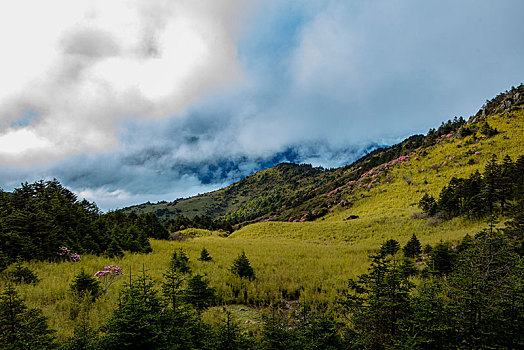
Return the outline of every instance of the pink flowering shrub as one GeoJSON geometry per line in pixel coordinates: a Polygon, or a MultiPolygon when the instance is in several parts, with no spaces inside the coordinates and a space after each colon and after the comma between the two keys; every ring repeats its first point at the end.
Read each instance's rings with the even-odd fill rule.
{"type": "Polygon", "coordinates": [[[80,261],[80,255],[76,253],[74,253],[66,247],[64,246],[63,246],[59,248],[59,250],[58,254],[68,260],[75,262],[80,261]]]}
{"type": "Polygon", "coordinates": [[[110,265],[105,267],[104,266],[104,270],[99,271],[94,274],[97,280],[98,280],[102,279],[105,289],[106,293],[110,285],[112,285],[119,276],[123,275],[123,273],[120,267],[114,265],[110,265]]]}

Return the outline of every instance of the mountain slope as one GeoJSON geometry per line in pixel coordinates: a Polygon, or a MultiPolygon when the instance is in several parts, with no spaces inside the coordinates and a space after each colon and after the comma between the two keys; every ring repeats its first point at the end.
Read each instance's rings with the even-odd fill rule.
{"type": "Polygon", "coordinates": [[[439,136],[434,143],[417,149],[413,152],[377,166],[362,174],[358,180],[346,182],[330,194],[323,194],[327,198],[333,198],[329,214],[312,222],[284,223],[280,222],[260,223],[246,226],[234,233],[232,237],[253,237],[276,236],[320,241],[333,239],[347,241],[357,240],[366,250],[376,246],[378,242],[391,238],[397,239],[403,244],[413,232],[424,241],[434,241],[436,237],[443,240],[457,239],[467,233],[473,234],[488,224],[482,220],[472,220],[462,217],[446,221],[433,220],[422,215],[418,203],[425,193],[437,197],[444,186],[448,184],[452,177],[468,177],[477,170],[482,172],[493,154],[497,154],[499,163],[508,154],[514,161],[520,156],[524,155],[524,115],[522,93],[524,89],[521,85],[519,94],[516,102],[508,98],[517,92],[504,94],[498,107],[491,106],[493,115],[484,113],[485,107],[465,124],[458,128],[455,132],[439,136]],[[483,134],[485,122],[491,127],[498,130],[498,135],[488,136],[483,134]],[[466,129],[477,130],[467,136],[466,129]],[[508,100],[512,101],[511,105],[505,104],[508,100]]]}
{"type": "MultiPolygon", "coordinates": [[[[480,111],[467,122],[461,118],[444,123],[437,129],[430,130],[427,135],[415,135],[394,146],[376,150],[347,166],[329,170],[303,165],[287,163],[259,172],[223,189],[194,197],[173,202],[148,203],[128,208],[127,211],[144,212],[154,212],[164,220],[179,215],[191,216],[206,215],[212,218],[225,218],[234,224],[244,224],[262,221],[312,221],[333,211],[357,205],[362,199],[370,196],[377,191],[387,192],[395,189],[394,193],[403,194],[415,189],[419,192],[438,193],[449,177],[466,175],[484,167],[488,154],[495,153],[515,157],[523,153],[517,146],[522,143],[522,108],[524,100],[524,86],[522,85],[487,102],[480,111]],[[501,132],[493,137],[486,139],[486,121],[501,132]]],[[[406,204],[418,203],[418,198],[406,204]]],[[[384,207],[380,200],[376,206],[384,207]]]]}

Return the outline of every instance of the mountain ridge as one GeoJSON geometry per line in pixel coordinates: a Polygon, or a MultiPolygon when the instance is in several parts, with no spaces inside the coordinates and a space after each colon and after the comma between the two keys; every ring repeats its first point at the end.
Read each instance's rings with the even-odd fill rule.
{"type": "Polygon", "coordinates": [[[162,219],[166,220],[181,215],[192,217],[197,215],[208,216],[212,219],[223,219],[239,227],[251,223],[263,221],[310,221],[326,215],[336,206],[351,206],[354,199],[353,193],[364,186],[370,188],[375,186],[380,182],[388,182],[387,173],[394,167],[398,166],[414,157],[421,157],[425,150],[449,139],[458,140],[465,140],[473,135],[489,132],[481,129],[494,115],[499,114],[508,117],[513,113],[521,110],[524,103],[524,85],[520,86],[500,94],[485,103],[480,110],[467,121],[461,117],[443,122],[438,129],[430,129],[426,135],[412,135],[399,143],[388,147],[379,147],[346,166],[332,169],[315,168],[308,164],[283,163],[248,176],[222,189],[173,202],[145,203],[123,209],[128,212],[153,212],[162,219]],[[368,173],[377,167],[382,167],[374,173],[368,173]]]}

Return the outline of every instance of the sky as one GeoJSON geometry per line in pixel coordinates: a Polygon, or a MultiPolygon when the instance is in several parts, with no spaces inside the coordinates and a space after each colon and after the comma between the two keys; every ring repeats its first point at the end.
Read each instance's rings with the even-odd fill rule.
{"type": "Polygon", "coordinates": [[[104,211],[149,201],[172,200],[218,189],[259,170],[287,161],[330,167],[347,165],[375,147],[393,144],[413,134],[422,133],[455,116],[473,116],[487,99],[524,82],[523,0],[427,0],[320,0],[316,1],[254,0],[20,0],[0,2],[0,188],[9,191],[23,183],[56,178],[80,197],[93,201],[104,211]]]}

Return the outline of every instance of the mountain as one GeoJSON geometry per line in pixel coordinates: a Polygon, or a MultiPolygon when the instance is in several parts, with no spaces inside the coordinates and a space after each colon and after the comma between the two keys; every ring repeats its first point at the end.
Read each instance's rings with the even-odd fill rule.
{"type": "MultiPolygon", "coordinates": [[[[193,197],[172,202],[146,203],[126,208],[127,212],[145,213],[153,212],[164,220],[181,215],[189,217],[208,216],[213,219],[225,219],[240,226],[250,223],[268,221],[311,221],[342,208],[347,209],[371,196],[387,196],[383,194],[399,186],[399,196],[411,193],[414,188],[418,195],[429,192],[437,195],[446,182],[442,180],[455,176],[466,176],[477,170],[482,169],[493,152],[502,156],[508,154],[514,158],[522,154],[522,130],[524,95],[524,84],[495,96],[489,101],[473,116],[468,121],[458,118],[444,122],[436,129],[432,129],[425,135],[414,135],[391,147],[378,148],[349,165],[334,169],[315,168],[307,164],[282,163],[274,167],[258,172],[222,189],[193,197]],[[490,133],[496,129],[498,133],[490,133]]],[[[415,199],[409,205],[413,207],[415,199]]]]}

